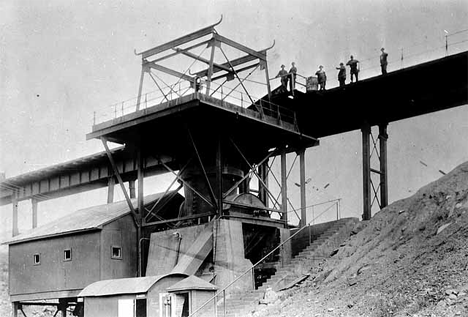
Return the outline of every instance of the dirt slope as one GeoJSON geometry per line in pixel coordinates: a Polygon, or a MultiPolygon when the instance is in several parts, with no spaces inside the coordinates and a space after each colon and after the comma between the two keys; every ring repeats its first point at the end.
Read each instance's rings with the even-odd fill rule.
{"type": "Polygon", "coordinates": [[[337,251],[335,255],[311,268],[311,277],[305,282],[292,289],[278,294],[279,298],[271,304],[259,306],[253,313],[254,316],[429,316],[468,316],[468,162],[461,165],[445,176],[421,189],[412,197],[395,202],[375,215],[369,222],[359,224],[354,233],[337,251]]]}

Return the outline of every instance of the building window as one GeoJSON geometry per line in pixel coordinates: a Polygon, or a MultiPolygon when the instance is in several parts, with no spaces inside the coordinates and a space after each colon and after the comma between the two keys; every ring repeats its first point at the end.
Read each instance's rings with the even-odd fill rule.
{"type": "Polygon", "coordinates": [[[122,259],[122,248],[119,246],[112,246],[111,249],[111,258],[114,259],[122,259]]]}
{"type": "Polygon", "coordinates": [[[66,261],[71,261],[72,259],[72,250],[70,249],[65,249],[64,252],[64,256],[63,260],[66,261]]]}
{"type": "Polygon", "coordinates": [[[40,265],[40,254],[34,254],[33,257],[33,264],[36,265],[40,265]]]}

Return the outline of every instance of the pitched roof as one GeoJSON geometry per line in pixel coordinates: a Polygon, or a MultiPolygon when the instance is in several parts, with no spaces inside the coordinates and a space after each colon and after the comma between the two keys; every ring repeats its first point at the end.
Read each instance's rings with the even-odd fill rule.
{"type": "Polygon", "coordinates": [[[185,277],[188,275],[181,273],[171,273],[169,274],[152,276],[129,278],[115,279],[98,281],[91,284],[86,287],[79,293],[78,297],[89,297],[106,296],[124,294],[140,294],[148,292],[149,289],[160,280],[169,276],[176,276],[185,277]]]}
{"type": "MultiPolygon", "coordinates": [[[[130,213],[129,207],[126,201],[121,201],[113,203],[95,206],[79,210],[60,218],[28,231],[4,242],[3,244],[14,244],[34,240],[92,230],[100,230],[105,225],[130,213]]],[[[159,193],[144,197],[145,205],[151,204],[159,199],[164,193],[159,193]]],[[[137,209],[137,199],[132,199],[133,206],[137,209]]],[[[171,192],[169,192],[166,197],[172,197],[171,192]]],[[[165,204],[158,204],[162,206],[165,204]]]]}
{"type": "Polygon", "coordinates": [[[193,275],[192,275],[188,277],[167,288],[168,293],[169,292],[183,291],[192,290],[204,290],[215,291],[219,288],[217,286],[206,281],[200,278],[193,275]]]}

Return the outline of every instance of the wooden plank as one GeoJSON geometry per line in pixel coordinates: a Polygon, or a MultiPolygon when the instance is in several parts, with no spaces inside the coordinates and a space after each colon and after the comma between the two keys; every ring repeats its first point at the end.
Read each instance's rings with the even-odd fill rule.
{"type": "Polygon", "coordinates": [[[262,207],[254,206],[238,202],[227,200],[223,200],[223,203],[230,204],[234,206],[245,208],[252,209],[264,210],[274,212],[281,214],[285,212],[284,211],[270,208],[266,207],[262,207]]]}

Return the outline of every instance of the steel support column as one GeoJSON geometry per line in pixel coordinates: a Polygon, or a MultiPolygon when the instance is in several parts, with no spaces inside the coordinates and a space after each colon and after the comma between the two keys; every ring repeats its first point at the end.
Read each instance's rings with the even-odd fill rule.
{"type": "Polygon", "coordinates": [[[140,224],[137,228],[137,246],[138,254],[137,258],[138,272],[139,277],[143,276],[142,267],[143,260],[141,255],[143,254],[141,244],[140,242],[143,237],[142,232],[142,221],[145,217],[144,198],[144,172],[143,174],[144,167],[144,163],[141,146],[138,147],[137,154],[137,161],[138,167],[137,171],[138,189],[137,203],[138,213],[137,218],[140,224]]]}
{"type": "Polygon", "coordinates": [[[220,217],[223,213],[223,186],[222,165],[222,144],[221,135],[218,135],[217,149],[216,154],[216,175],[218,186],[217,200],[218,204],[218,214],[220,217]]]}
{"type": "Polygon", "coordinates": [[[32,208],[32,228],[36,228],[37,227],[37,223],[38,217],[37,219],[38,207],[38,200],[36,198],[32,198],[31,200],[32,208]]]}
{"type": "Polygon", "coordinates": [[[387,142],[388,138],[387,129],[387,124],[379,124],[379,138],[380,160],[380,192],[381,200],[380,199],[381,206],[379,207],[383,208],[388,205],[388,188],[387,165],[387,142]]]}
{"type": "Polygon", "coordinates": [[[306,192],[305,171],[305,149],[301,149],[300,151],[299,149],[300,167],[300,194],[301,208],[301,212],[300,227],[306,226],[307,222],[306,200],[306,192]]]}
{"type": "Polygon", "coordinates": [[[136,198],[136,191],[135,180],[130,180],[128,181],[129,187],[129,193],[131,199],[132,197],[132,199],[136,198]]]}
{"type": "Polygon", "coordinates": [[[370,138],[371,128],[369,124],[365,123],[361,129],[362,135],[362,149],[363,171],[363,211],[362,220],[370,220],[371,216],[371,178],[370,155],[371,157],[370,149],[370,138]]]}
{"type": "Polygon", "coordinates": [[[287,209],[288,205],[287,190],[287,177],[286,156],[286,149],[282,149],[281,152],[281,190],[282,202],[281,209],[283,212],[283,219],[287,227],[288,220],[287,209]]]}
{"type": "Polygon", "coordinates": [[[14,191],[12,201],[12,235],[13,237],[18,235],[19,233],[19,228],[18,223],[19,225],[18,218],[18,204],[17,193],[18,192],[14,191]]]}
{"type": "Polygon", "coordinates": [[[107,203],[113,203],[114,201],[114,193],[115,183],[115,179],[113,176],[109,178],[108,183],[108,188],[107,203]]]}

